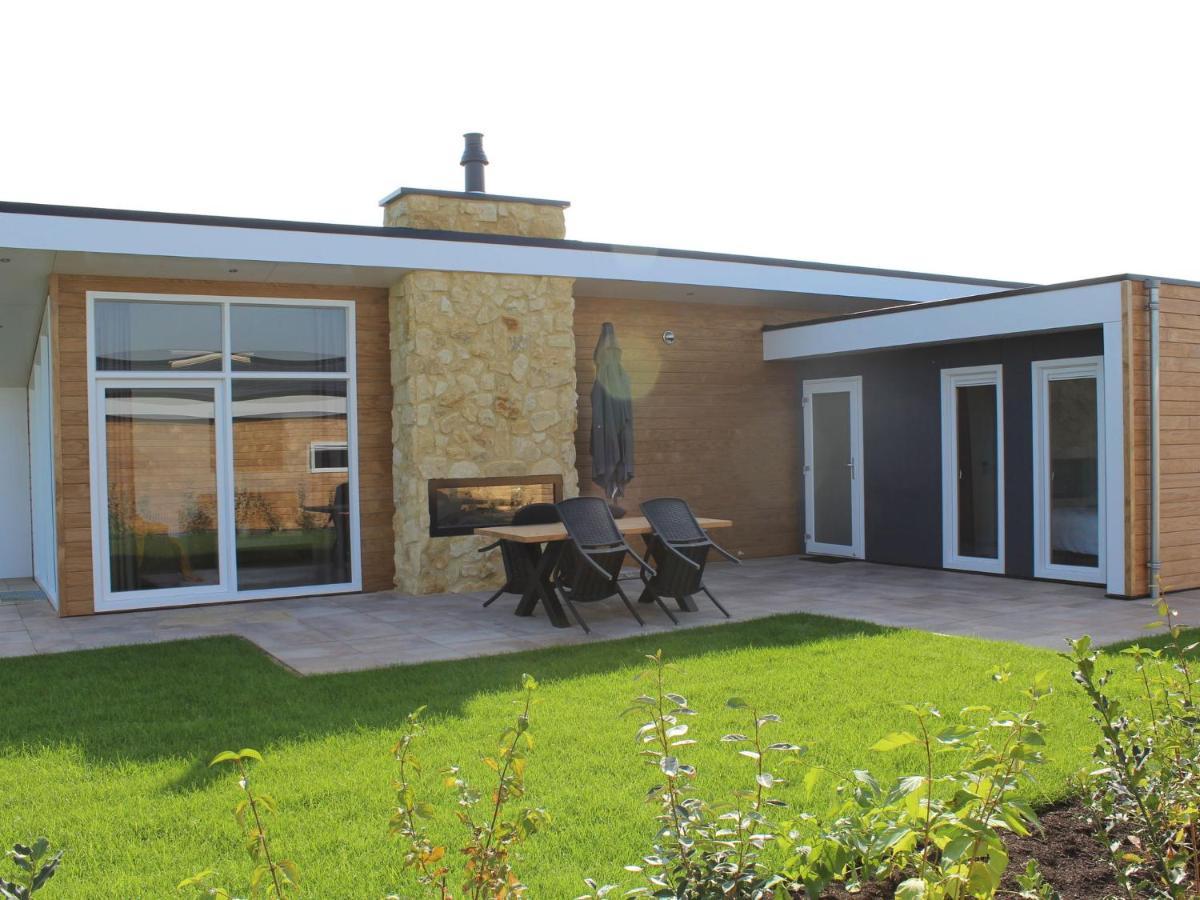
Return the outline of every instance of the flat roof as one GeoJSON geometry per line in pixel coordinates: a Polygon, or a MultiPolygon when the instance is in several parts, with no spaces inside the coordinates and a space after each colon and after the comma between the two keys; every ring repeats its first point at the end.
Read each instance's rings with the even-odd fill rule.
{"type": "MultiPolygon", "coordinates": [[[[770,257],[610,243],[382,226],[366,226],[330,223],[117,209],[0,201],[0,213],[148,223],[244,228],[307,233],[417,239],[479,244],[494,244],[689,259],[875,276],[968,285],[994,286],[1000,288],[1026,288],[1029,283],[901,270],[834,264],[770,257]]],[[[496,195],[461,194],[466,197],[500,197],[496,195]]],[[[416,193],[437,193],[412,190],[416,193]]]]}
{"type": "Polygon", "coordinates": [[[1160,276],[1154,276],[1132,273],[1122,273],[1108,276],[1042,285],[1032,285],[1011,290],[935,300],[913,302],[785,323],[762,325],[762,331],[776,331],[844,321],[849,321],[923,310],[936,307],[956,305],[1023,295],[1057,291],[1070,288],[1081,287],[1124,281],[1143,281],[1156,280],[1163,283],[1200,288],[1200,281],[1160,276]]]}

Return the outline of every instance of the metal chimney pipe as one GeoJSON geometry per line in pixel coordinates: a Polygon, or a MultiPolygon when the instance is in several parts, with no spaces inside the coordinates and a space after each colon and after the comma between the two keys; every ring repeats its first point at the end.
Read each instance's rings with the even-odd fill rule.
{"type": "Polygon", "coordinates": [[[465,169],[465,191],[484,193],[484,167],[489,163],[482,146],[483,133],[467,133],[463,135],[465,140],[465,147],[460,163],[465,169]]]}

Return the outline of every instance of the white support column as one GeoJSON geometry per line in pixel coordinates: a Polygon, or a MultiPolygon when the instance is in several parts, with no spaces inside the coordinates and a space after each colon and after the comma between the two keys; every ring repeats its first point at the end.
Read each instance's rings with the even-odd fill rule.
{"type": "Polygon", "coordinates": [[[1106,518],[1105,528],[1106,590],[1109,594],[1122,595],[1125,591],[1125,486],[1123,346],[1122,321],[1118,320],[1103,323],[1103,376],[1104,386],[1105,496],[1106,518]]]}

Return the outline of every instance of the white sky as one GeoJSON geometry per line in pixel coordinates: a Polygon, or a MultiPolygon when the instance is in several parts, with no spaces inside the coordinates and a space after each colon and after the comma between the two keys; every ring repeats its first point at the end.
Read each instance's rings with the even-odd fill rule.
{"type": "Polygon", "coordinates": [[[461,190],[461,132],[484,131],[489,191],[570,200],[569,237],[1033,281],[1054,281],[1131,271],[1200,279],[1200,180],[1196,164],[1200,5],[1187,3],[1022,2],[756,3],[471,3],[241,2],[39,2],[7,3],[0,31],[0,83],[5,101],[0,146],[0,199],[368,224],[381,222],[376,201],[399,185],[461,190]]]}

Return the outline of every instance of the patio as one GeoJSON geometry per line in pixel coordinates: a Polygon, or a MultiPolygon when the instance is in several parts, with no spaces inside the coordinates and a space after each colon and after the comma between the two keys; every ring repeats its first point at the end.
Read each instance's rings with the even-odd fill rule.
{"type": "MultiPolygon", "coordinates": [[[[0,593],[0,658],[230,634],[246,637],[282,664],[304,675],[436,660],[464,658],[557,645],[596,641],[674,628],[653,606],[641,610],[648,625],[641,630],[617,600],[591,606],[586,613],[594,634],[552,627],[540,611],[529,619],[512,615],[518,598],[507,595],[485,610],[479,606],[488,593],[418,597],[391,592],[331,597],[319,597],[125,613],[61,619],[25,585],[12,585],[10,593],[0,593]]],[[[1100,644],[1139,637],[1155,616],[1150,602],[1105,599],[1099,588],[853,562],[830,564],[792,557],[748,561],[742,568],[713,563],[706,581],[734,616],[727,621],[704,596],[698,597],[699,611],[681,614],[681,628],[721,624],[801,611],[943,634],[980,637],[1059,649],[1064,638],[1089,632],[1100,644]]],[[[1186,623],[1200,623],[1200,590],[1171,596],[1186,623]]]]}

